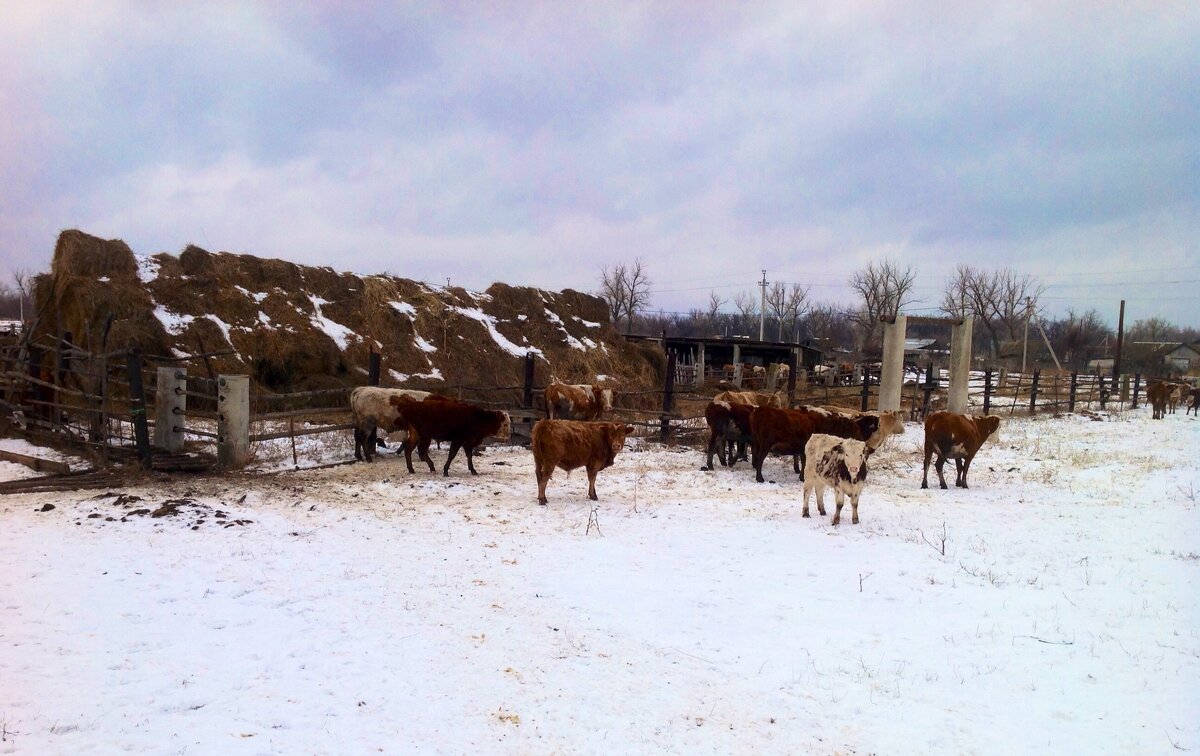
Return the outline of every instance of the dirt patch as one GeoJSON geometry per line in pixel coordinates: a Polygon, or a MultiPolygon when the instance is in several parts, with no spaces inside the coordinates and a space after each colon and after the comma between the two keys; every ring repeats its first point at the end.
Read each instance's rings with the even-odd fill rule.
{"type": "Polygon", "coordinates": [[[108,492],[81,501],[80,505],[94,509],[75,522],[80,526],[84,520],[94,520],[102,523],[115,522],[129,522],[131,518],[147,517],[154,519],[171,518],[167,521],[178,522],[192,530],[198,530],[207,523],[211,527],[229,528],[253,524],[253,520],[245,518],[232,518],[222,507],[227,505],[223,502],[213,505],[187,497],[170,499],[148,506],[135,506],[144,501],[142,497],[114,492],[108,492]]]}

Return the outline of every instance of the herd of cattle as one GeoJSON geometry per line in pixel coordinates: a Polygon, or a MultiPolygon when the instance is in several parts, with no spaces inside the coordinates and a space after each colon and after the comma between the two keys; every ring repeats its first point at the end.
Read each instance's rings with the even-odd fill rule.
{"type": "Polygon", "coordinates": [[[1152,419],[1163,419],[1166,413],[1175,414],[1178,406],[1190,399],[1190,407],[1185,408],[1185,415],[1192,412],[1197,412],[1200,405],[1200,390],[1186,383],[1182,383],[1162,381],[1150,384],[1147,388],[1147,398],[1152,408],[1152,419]]]}
{"type": "MultiPolygon", "coordinates": [[[[750,461],[759,482],[763,482],[762,467],[769,454],[792,455],[794,471],[804,483],[803,516],[809,517],[808,498],[814,493],[819,513],[825,516],[824,489],[832,488],[836,505],[833,524],[838,524],[845,498],[850,498],[853,523],[858,523],[858,500],[867,476],[867,460],[889,437],[905,432],[899,412],[859,412],[833,407],[786,407],[782,394],[769,395],[746,391],[728,391],[718,394],[706,407],[705,416],[709,431],[706,470],[712,470],[714,454],[723,466],[732,467],[740,460],[750,461]]],[[[354,389],[350,398],[354,419],[355,459],[371,462],[378,446],[385,446],[380,434],[404,432],[402,448],[408,471],[413,474],[412,451],[435,472],[429,449],[434,440],[450,444],[442,475],[449,475],[450,465],[461,448],[471,474],[477,474],[473,462],[475,452],[486,438],[509,439],[512,425],[508,413],[479,407],[459,400],[422,391],[367,386],[354,389]]],[[[597,419],[612,411],[612,392],[587,385],[568,385],[556,382],[544,389],[547,417],[534,423],[531,443],[540,505],[547,503],[546,488],[554,470],[586,469],[589,484],[588,497],[596,501],[596,474],[612,465],[633,427],[597,419]]],[[[932,460],[942,488],[948,488],[942,471],[946,460],[954,458],[957,470],[955,485],[966,489],[968,469],[978,449],[999,427],[998,417],[975,418],[944,412],[930,414],[926,421],[923,488],[927,487],[928,468],[932,460]]]]}
{"type": "MultiPolygon", "coordinates": [[[[859,412],[837,407],[800,406],[788,409],[783,393],[770,395],[749,391],[725,391],[715,396],[704,412],[709,432],[705,470],[714,470],[714,455],[725,468],[744,460],[754,468],[757,482],[763,482],[762,466],[769,454],[791,455],[795,472],[804,483],[802,516],[809,517],[809,495],[815,495],[819,513],[825,516],[824,489],[833,489],[836,509],[832,522],[837,526],[845,498],[850,499],[853,523],[858,523],[858,500],[867,476],[869,457],[890,437],[905,432],[900,412],[859,412]]],[[[450,444],[442,475],[449,475],[450,464],[461,448],[474,475],[473,455],[486,438],[510,439],[511,421],[508,413],[479,407],[456,399],[415,390],[360,386],[351,393],[356,460],[372,461],[377,446],[385,446],[379,434],[404,432],[403,451],[408,471],[413,474],[412,449],[433,473],[436,469],[428,451],[433,441],[450,444]]],[[[586,469],[589,484],[588,497],[596,501],[595,476],[613,464],[633,427],[599,420],[614,407],[612,390],[553,382],[543,391],[547,416],[532,427],[532,445],[539,504],[547,504],[546,488],[554,470],[586,469]]],[[[932,461],[942,489],[948,488],[943,472],[946,460],[955,460],[955,486],[968,489],[967,479],[972,459],[987,440],[997,435],[1000,419],[995,416],[976,417],[937,411],[926,416],[922,488],[928,488],[928,471],[932,461]]],[[[1191,400],[1190,413],[1200,404],[1200,390],[1185,384],[1157,382],[1146,390],[1156,420],[1175,410],[1185,397],[1191,400]]]]}

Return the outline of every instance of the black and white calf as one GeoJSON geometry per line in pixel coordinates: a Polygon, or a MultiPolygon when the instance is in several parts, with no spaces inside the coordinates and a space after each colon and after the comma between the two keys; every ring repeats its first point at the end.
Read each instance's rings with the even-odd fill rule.
{"type": "Polygon", "coordinates": [[[866,480],[868,470],[866,461],[869,453],[865,442],[823,434],[813,434],[805,445],[805,468],[802,517],[809,517],[808,495],[814,490],[819,514],[826,515],[823,503],[824,489],[828,487],[834,490],[836,509],[832,523],[838,526],[845,496],[849,496],[852,508],[852,524],[859,524],[858,509],[859,497],[866,480]]]}

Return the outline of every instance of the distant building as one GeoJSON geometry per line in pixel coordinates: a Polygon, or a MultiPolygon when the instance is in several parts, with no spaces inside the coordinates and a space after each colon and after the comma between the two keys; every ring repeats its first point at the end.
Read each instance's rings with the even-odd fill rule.
{"type": "Polygon", "coordinates": [[[1186,373],[1196,369],[1200,369],[1200,343],[1182,343],[1164,346],[1160,351],[1161,356],[1166,364],[1176,370],[1186,373]]]}

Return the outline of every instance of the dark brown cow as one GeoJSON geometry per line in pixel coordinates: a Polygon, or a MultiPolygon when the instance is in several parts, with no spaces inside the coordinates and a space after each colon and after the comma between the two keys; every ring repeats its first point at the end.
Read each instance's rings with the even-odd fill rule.
{"type": "Polygon", "coordinates": [[[617,423],[558,420],[539,420],[532,429],[532,449],[534,456],[539,504],[547,504],[546,487],[556,467],[568,471],[581,467],[586,467],[589,484],[588,498],[594,501],[598,499],[595,488],[595,480],[598,472],[612,465],[616,455],[623,447],[627,434],[632,431],[632,427],[617,423]]]}
{"type": "Polygon", "coordinates": [[[399,408],[389,401],[393,396],[403,396],[418,401],[430,396],[430,392],[414,390],[371,386],[362,386],[354,389],[350,396],[350,404],[354,417],[355,459],[372,462],[377,445],[384,445],[378,437],[378,430],[382,429],[385,435],[394,432],[404,430],[405,426],[399,412],[399,408]]]}
{"type": "Polygon", "coordinates": [[[472,474],[478,474],[473,465],[474,451],[490,435],[506,441],[510,436],[511,425],[508,413],[484,409],[449,397],[431,396],[419,402],[401,395],[390,399],[399,409],[409,435],[403,446],[408,472],[415,473],[410,456],[415,446],[420,459],[428,464],[430,472],[436,471],[428,452],[431,441],[448,441],[450,445],[447,459],[442,473],[447,477],[450,464],[461,447],[465,452],[469,469],[472,474]]]}
{"type": "Polygon", "coordinates": [[[1165,414],[1172,389],[1171,384],[1160,381],[1149,385],[1147,389],[1147,399],[1152,408],[1152,419],[1163,419],[1165,414]]]}
{"type": "Polygon", "coordinates": [[[759,407],[751,414],[750,421],[753,449],[752,458],[758,482],[764,482],[761,470],[768,453],[789,454],[793,456],[793,468],[803,481],[804,477],[801,467],[805,461],[805,446],[813,433],[819,433],[861,441],[865,441],[875,435],[879,428],[880,418],[872,415],[852,417],[815,409],[779,409],[768,407],[759,407]]]}
{"type": "Polygon", "coordinates": [[[928,471],[932,455],[937,452],[935,467],[942,489],[948,489],[942,470],[947,458],[954,458],[956,465],[956,487],[967,488],[967,476],[971,462],[979,449],[987,439],[997,433],[1001,419],[994,415],[974,417],[944,411],[928,414],[925,423],[924,468],[921,488],[928,488],[928,471]]]}
{"type": "Polygon", "coordinates": [[[574,385],[552,382],[543,390],[547,414],[550,419],[564,419],[589,421],[596,420],[601,414],[612,410],[613,391],[609,389],[600,389],[588,384],[578,384],[574,385]]]}
{"type": "Polygon", "coordinates": [[[1190,406],[1185,411],[1185,417],[1190,413],[1196,413],[1199,418],[1200,416],[1200,394],[1200,388],[1193,388],[1188,391],[1186,398],[1190,398],[1190,406]]]}
{"type": "Polygon", "coordinates": [[[714,452],[718,456],[722,466],[733,466],[737,460],[746,458],[746,443],[751,440],[749,417],[756,408],[752,405],[736,404],[720,401],[713,401],[706,407],[705,418],[710,431],[707,453],[707,464],[704,470],[712,470],[714,452]],[[735,444],[737,453],[733,453],[735,444]]]}

